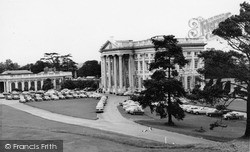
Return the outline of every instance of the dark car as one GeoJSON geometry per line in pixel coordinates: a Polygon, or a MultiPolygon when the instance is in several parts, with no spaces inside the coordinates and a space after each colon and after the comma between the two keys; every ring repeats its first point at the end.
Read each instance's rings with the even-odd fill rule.
{"type": "Polygon", "coordinates": [[[214,110],[216,111],[206,113],[207,116],[212,117],[221,117],[225,114],[229,112],[231,112],[231,110],[226,110],[228,109],[224,110],[214,110]]]}

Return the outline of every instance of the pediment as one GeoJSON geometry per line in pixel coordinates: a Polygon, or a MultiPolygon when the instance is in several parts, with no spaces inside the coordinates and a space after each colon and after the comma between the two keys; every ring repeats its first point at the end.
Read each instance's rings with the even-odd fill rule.
{"type": "Polygon", "coordinates": [[[101,48],[100,50],[101,52],[107,50],[113,49],[117,48],[117,45],[115,43],[108,40],[105,44],[104,42],[104,44],[101,48]]]}

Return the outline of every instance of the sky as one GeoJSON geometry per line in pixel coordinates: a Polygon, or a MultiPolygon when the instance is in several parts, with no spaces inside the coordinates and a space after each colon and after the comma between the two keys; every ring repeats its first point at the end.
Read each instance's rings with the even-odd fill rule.
{"type": "Polygon", "coordinates": [[[200,16],[206,19],[220,14],[230,12],[233,14],[239,14],[239,4],[245,0],[0,0],[0,62],[4,62],[7,58],[21,65],[25,65],[29,63],[34,63],[44,56],[44,53],[56,52],[62,55],[71,54],[74,61],[78,63],[82,63],[88,60],[100,60],[100,49],[103,44],[112,37],[116,40],[145,40],[157,35],[167,35],[172,34],[179,38],[186,38],[189,30],[188,21],[192,18],[196,18],[200,16]]]}

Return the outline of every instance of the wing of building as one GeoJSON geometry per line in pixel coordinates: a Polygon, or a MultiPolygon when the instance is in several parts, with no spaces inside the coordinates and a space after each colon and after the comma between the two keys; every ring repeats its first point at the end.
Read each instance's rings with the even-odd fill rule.
{"type": "MultiPolygon", "coordinates": [[[[123,93],[126,91],[140,91],[144,88],[143,85],[143,80],[150,78],[152,73],[149,69],[149,63],[153,62],[154,60],[155,49],[150,39],[146,40],[138,41],[129,40],[123,41],[109,40],[102,46],[100,50],[101,56],[101,87],[104,92],[117,93],[123,93]]],[[[196,70],[202,66],[202,62],[197,55],[202,51],[203,51],[206,44],[203,39],[195,38],[179,38],[178,43],[183,49],[184,56],[189,62],[185,67],[181,69],[177,66],[175,67],[179,72],[179,78],[182,82],[185,89],[188,90],[192,89],[198,82],[199,75],[196,70]]]]}
{"type": "Polygon", "coordinates": [[[0,75],[0,92],[10,92],[16,89],[23,91],[31,90],[29,89],[32,88],[36,91],[41,89],[43,85],[44,80],[48,79],[48,78],[52,80],[54,88],[55,89],[56,89],[60,88],[61,82],[65,79],[71,79],[72,77],[72,72],[66,72],[50,70],[46,70],[37,74],[33,74],[31,71],[25,70],[9,70],[11,71],[6,71],[1,74],[0,75]]]}

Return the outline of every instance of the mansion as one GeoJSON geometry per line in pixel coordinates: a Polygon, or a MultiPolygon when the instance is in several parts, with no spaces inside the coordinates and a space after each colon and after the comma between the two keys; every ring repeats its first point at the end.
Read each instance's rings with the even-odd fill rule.
{"type": "Polygon", "coordinates": [[[31,71],[25,70],[14,70],[6,71],[1,74],[0,75],[0,92],[11,92],[16,89],[20,90],[21,91],[27,91],[31,89],[32,90],[37,91],[42,89],[43,84],[46,79],[51,79],[54,87],[54,89],[59,89],[62,81],[65,79],[71,79],[72,77],[72,72],[67,72],[57,71],[45,68],[45,70],[44,71],[37,74],[33,74],[31,71]]]}
{"type": "MultiPolygon", "coordinates": [[[[102,46],[100,50],[101,56],[101,83],[100,87],[104,92],[115,93],[123,93],[126,91],[140,91],[144,89],[143,84],[143,80],[149,79],[152,73],[149,69],[149,64],[154,61],[154,57],[155,51],[154,47],[150,39],[139,41],[128,40],[120,41],[113,40],[109,40],[102,46]]],[[[206,44],[203,39],[195,38],[178,38],[178,43],[182,48],[185,59],[189,61],[185,67],[179,68],[176,64],[176,68],[179,73],[178,79],[181,80],[186,91],[193,89],[195,85],[199,83],[198,79],[201,76],[197,73],[197,69],[202,67],[202,61],[198,58],[198,54],[203,51],[206,44]]]]}

